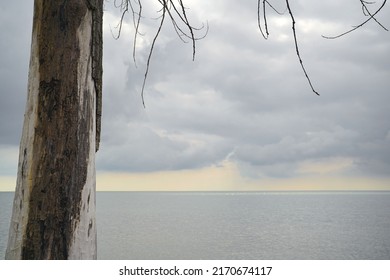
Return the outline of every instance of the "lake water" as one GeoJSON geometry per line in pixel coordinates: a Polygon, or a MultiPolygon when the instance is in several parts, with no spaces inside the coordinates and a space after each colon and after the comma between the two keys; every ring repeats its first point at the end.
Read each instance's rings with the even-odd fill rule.
{"type": "MultiPolygon", "coordinates": [[[[343,259],[390,259],[390,192],[256,192],[252,193],[236,192],[99,192],[97,196],[98,250],[98,259],[343,259]]],[[[0,259],[4,258],[13,193],[0,193],[0,259]]]]}

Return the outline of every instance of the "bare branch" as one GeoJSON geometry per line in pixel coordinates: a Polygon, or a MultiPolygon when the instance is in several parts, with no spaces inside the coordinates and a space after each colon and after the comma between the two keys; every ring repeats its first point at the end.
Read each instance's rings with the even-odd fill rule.
{"type": "Polygon", "coordinates": [[[133,60],[135,64],[136,68],[137,67],[136,58],[136,46],[138,35],[142,35],[139,31],[140,22],[142,11],[142,4],[140,0],[136,0],[139,7],[138,13],[135,13],[133,9],[132,7],[132,9],[134,26],[135,26],[134,40],[133,47],[133,60]],[[137,18],[136,20],[134,19],[137,18]]]}
{"type": "Polygon", "coordinates": [[[268,29],[266,13],[265,0],[263,0],[263,13],[261,13],[261,0],[258,0],[258,8],[257,12],[258,26],[261,33],[264,38],[264,39],[268,39],[269,35],[269,33],[268,29]],[[265,34],[264,32],[261,25],[261,18],[262,16],[264,20],[264,24],[265,34]]]}
{"type": "Polygon", "coordinates": [[[368,19],[364,21],[360,24],[345,32],[335,36],[326,36],[322,35],[323,38],[330,39],[334,39],[339,38],[343,36],[356,30],[364,25],[368,22],[373,19],[383,28],[387,31],[389,30],[386,28],[375,19],[375,17],[381,10],[385,5],[387,1],[388,0],[384,0],[381,5],[375,12],[376,13],[371,14],[368,9],[366,5],[367,4],[372,4],[376,2],[368,2],[360,0],[361,4],[362,4],[363,14],[370,17],[368,19]]]}
{"type": "Polygon", "coordinates": [[[365,16],[369,16],[381,27],[385,30],[388,31],[388,29],[381,24],[374,16],[375,15],[372,15],[368,8],[366,4],[373,4],[376,2],[369,2],[362,0],[360,0],[360,1],[362,5],[362,11],[365,16]]]}
{"type": "MultiPolygon", "coordinates": [[[[196,27],[191,24],[187,15],[187,9],[184,5],[184,0],[157,0],[162,8],[156,12],[160,15],[155,19],[160,21],[151,45],[147,61],[141,93],[142,98],[142,102],[145,108],[144,93],[146,82],[150,68],[151,58],[158,38],[161,32],[162,26],[168,17],[179,39],[185,43],[192,43],[192,59],[195,60],[196,48],[196,41],[205,37],[208,33],[208,23],[200,26],[196,27]],[[196,37],[195,33],[205,29],[205,33],[200,37],[196,37]]],[[[270,36],[268,25],[267,16],[269,13],[266,8],[270,8],[275,12],[280,15],[286,14],[287,10],[291,19],[295,48],[298,59],[305,76],[313,92],[318,95],[320,94],[315,90],[303,63],[299,49],[294,16],[288,0],[286,0],[286,10],[283,12],[278,11],[268,0],[257,0],[257,17],[259,30],[266,40],[270,36]]],[[[144,35],[139,32],[142,16],[143,8],[141,4],[142,0],[114,0],[114,6],[121,9],[121,17],[117,27],[119,33],[115,36],[116,40],[120,37],[124,18],[126,14],[131,12],[133,17],[133,22],[135,30],[133,48],[133,59],[136,66],[136,46],[138,35],[144,35]]],[[[376,3],[363,0],[359,0],[362,7],[362,12],[364,16],[369,17],[364,22],[343,33],[336,36],[323,36],[324,38],[333,39],[343,36],[361,27],[371,20],[373,20],[386,31],[389,31],[375,17],[382,9],[388,0],[383,0],[379,8],[373,13],[371,13],[368,6],[376,3]]]]}
{"type": "Polygon", "coordinates": [[[112,36],[116,39],[120,39],[119,38],[121,34],[123,20],[125,15],[128,11],[129,6],[127,1],[122,0],[120,4],[117,4],[117,0],[114,1],[114,5],[116,8],[120,8],[120,9],[122,13],[121,18],[118,24],[115,28],[118,29],[118,34],[116,35],[113,34],[112,29],[111,32],[112,36]]]}
{"type": "Polygon", "coordinates": [[[266,0],[262,0],[262,5],[261,4],[261,0],[258,0],[257,14],[258,26],[261,33],[264,38],[264,39],[268,39],[269,35],[267,20],[266,5],[267,5],[277,13],[277,14],[282,15],[286,12],[280,12],[269,3],[270,2],[266,0]],[[264,20],[264,25],[265,33],[263,30],[261,24],[261,16],[264,20]],[[261,5],[263,8],[263,12],[261,14],[261,5]]]}
{"type": "Polygon", "coordinates": [[[303,64],[299,50],[296,33],[295,26],[295,19],[293,15],[292,11],[289,4],[289,0],[286,0],[287,8],[291,18],[292,23],[292,27],[294,40],[296,52],[297,55],[302,69],[311,88],[313,92],[319,96],[320,95],[314,88],[309,77],[305,68],[303,64]]]}
{"type": "MultiPolygon", "coordinates": [[[[195,60],[196,46],[196,41],[204,38],[208,33],[208,24],[200,27],[195,27],[191,25],[187,15],[186,9],[182,0],[157,0],[161,7],[162,8],[156,12],[160,14],[156,19],[160,20],[157,30],[153,38],[147,61],[141,93],[143,106],[145,107],[144,97],[144,93],[147,77],[149,72],[151,59],[157,39],[161,32],[162,27],[166,19],[169,18],[177,35],[182,42],[187,43],[186,37],[192,44],[192,59],[195,60]],[[205,33],[199,37],[195,37],[195,32],[200,31],[205,29],[205,33]]],[[[118,29],[118,34],[113,37],[117,39],[121,36],[122,27],[125,15],[131,11],[133,18],[133,22],[135,29],[133,48],[133,59],[136,66],[136,43],[139,35],[143,35],[139,31],[142,15],[142,7],[141,0],[119,0],[114,0],[115,7],[120,8],[122,14],[119,22],[116,28],[118,29]],[[138,6],[137,11],[133,6],[138,6]]]]}
{"type": "Polygon", "coordinates": [[[195,39],[194,35],[193,30],[189,22],[186,14],[184,5],[182,1],[183,0],[179,0],[179,2],[181,6],[182,10],[183,18],[180,17],[184,23],[185,23],[188,28],[191,35],[191,38],[193,46],[193,61],[195,58],[195,39]]]}
{"type": "Polygon", "coordinates": [[[138,35],[144,35],[139,32],[140,22],[142,15],[142,5],[141,0],[134,0],[138,6],[138,11],[135,11],[135,10],[131,1],[132,0],[121,0],[120,4],[118,4],[118,0],[114,0],[114,5],[115,7],[120,9],[121,13],[121,17],[119,22],[115,28],[118,29],[118,34],[114,35],[111,29],[112,36],[117,40],[120,37],[123,25],[123,21],[125,16],[129,11],[129,7],[132,13],[133,23],[135,30],[133,48],[133,60],[135,64],[136,68],[137,67],[136,58],[136,44],[138,35]]]}
{"type": "Polygon", "coordinates": [[[317,95],[319,95],[319,94],[314,88],[305,68],[299,51],[298,43],[295,26],[295,19],[288,0],[286,0],[286,11],[282,13],[283,12],[280,12],[269,3],[269,1],[265,0],[258,0],[257,3],[257,12],[258,26],[261,33],[264,38],[264,39],[268,39],[269,35],[269,33],[267,21],[267,16],[266,9],[267,5],[278,14],[282,15],[287,11],[288,11],[291,19],[292,24],[292,28],[294,40],[295,47],[297,56],[298,56],[299,62],[307,80],[313,92],[317,95]],[[261,22],[261,18],[265,19],[264,20],[264,31],[261,22]],[[262,10],[261,12],[261,8],[262,6],[262,10]]]}
{"type": "Polygon", "coordinates": [[[165,1],[164,4],[162,11],[162,15],[160,23],[157,31],[153,39],[153,40],[148,57],[147,61],[146,70],[144,74],[144,78],[142,87],[141,92],[141,94],[142,102],[145,109],[144,91],[148,74],[149,73],[150,63],[152,55],[156,41],[161,31],[165,18],[166,11],[167,9],[165,1]]]}

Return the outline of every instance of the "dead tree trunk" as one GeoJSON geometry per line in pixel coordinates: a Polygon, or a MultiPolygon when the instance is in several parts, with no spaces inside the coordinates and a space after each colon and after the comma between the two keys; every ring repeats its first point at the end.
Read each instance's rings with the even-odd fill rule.
{"type": "Polygon", "coordinates": [[[95,153],[98,147],[100,130],[102,75],[102,28],[103,0],[35,0],[30,63],[28,85],[28,96],[20,149],[17,182],[6,255],[6,259],[96,259],[95,186],[95,153]]]}

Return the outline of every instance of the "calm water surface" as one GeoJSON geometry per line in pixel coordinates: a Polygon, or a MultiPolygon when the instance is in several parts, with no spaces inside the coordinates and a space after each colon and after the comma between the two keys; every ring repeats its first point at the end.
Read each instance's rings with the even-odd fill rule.
{"type": "MultiPolygon", "coordinates": [[[[248,193],[226,192],[217,193],[211,192],[104,192],[97,193],[98,259],[390,259],[390,192],[264,192],[248,193]]],[[[13,193],[0,193],[0,259],[4,257],[13,193]]]]}

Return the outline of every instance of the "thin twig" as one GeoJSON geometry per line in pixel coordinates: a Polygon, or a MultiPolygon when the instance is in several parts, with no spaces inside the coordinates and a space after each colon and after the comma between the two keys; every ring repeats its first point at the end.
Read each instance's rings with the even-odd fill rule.
{"type": "Polygon", "coordinates": [[[183,21],[186,25],[188,28],[191,35],[191,37],[193,48],[193,62],[195,59],[195,50],[196,52],[195,43],[195,38],[192,27],[191,26],[189,22],[186,14],[184,5],[182,1],[183,0],[179,0],[180,5],[181,5],[184,21],[183,21]]]}
{"type": "Polygon", "coordinates": [[[308,75],[303,63],[299,50],[296,33],[295,26],[295,19],[293,15],[292,11],[289,4],[289,0],[286,0],[287,8],[291,18],[292,23],[292,27],[294,40],[296,52],[297,55],[301,66],[303,71],[310,86],[313,92],[319,96],[320,95],[314,88],[308,75]]]}
{"type": "Polygon", "coordinates": [[[139,8],[138,12],[138,16],[136,21],[134,20],[135,16],[134,17],[135,13],[133,11],[133,18],[135,29],[134,37],[133,50],[133,59],[135,66],[136,67],[137,67],[136,58],[136,46],[138,35],[142,35],[143,34],[139,33],[139,29],[142,12],[142,5],[141,0],[137,0],[139,8]]]}
{"type": "Polygon", "coordinates": [[[267,21],[266,13],[265,9],[265,0],[262,1],[263,5],[263,13],[261,13],[261,0],[258,0],[257,10],[257,14],[258,26],[261,33],[263,37],[263,38],[267,40],[269,36],[267,21]],[[265,18],[264,19],[264,25],[265,33],[263,30],[261,24],[261,17],[265,18]]]}
{"type": "Polygon", "coordinates": [[[143,83],[141,91],[142,105],[143,103],[144,108],[146,108],[145,104],[144,95],[144,91],[148,74],[149,73],[150,63],[154,48],[156,41],[161,31],[165,18],[165,16],[167,8],[165,1],[163,5],[162,15],[161,19],[160,24],[156,33],[153,39],[148,57],[146,66],[146,70],[145,70],[143,83]]]}
{"type": "MultiPolygon", "coordinates": [[[[339,38],[343,36],[356,30],[364,25],[372,19],[374,19],[378,24],[379,22],[375,20],[375,17],[379,12],[385,5],[387,1],[388,0],[384,0],[382,4],[374,14],[368,14],[370,15],[369,18],[360,24],[345,32],[335,36],[326,36],[322,35],[323,38],[330,39],[334,39],[339,38]]],[[[387,31],[388,31],[383,25],[379,24],[382,27],[387,31]]],[[[362,1],[360,1],[363,5],[364,5],[362,1]]],[[[365,10],[368,12],[368,9],[365,10]]]]}
{"type": "Polygon", "coordinates": [[[385,30],[388,31],[388,29],[379,22],[374,16],[375,15],[372,15],[368,8],[366,4],[371,5],[369,4],[373,4],[376,2],[369,2],[362,0],[360,0],[360,1],[362,5],[362,11],[365,16],[369,16],[381,27],[385,30]]]}
{"type": "Polygon", "coordinates": [[[264,39],[268,39],[269,35],[269,33],[267,19],[266,5],[267,5],[278,14],[281,15],[282,15],[286,12],[280,12],[274,7],[266,0],[262,0],[263,12],[261,12],[261,0],[258,0],[257,7],[257,16],[258,26],[261,33],[264,38],[264,39]],[[261,24],[261,16],[264,20],[264,28],[265,32],[264,32],[262,27],[261,24]]]}
{"type": "Polygon", "coordinates": [[[119,38],[121,34],[124,17],[127,12],[128,12],[129,8],[129,1],[127,0],[122,0],[121,4],[120,5],[116,4],[117,2],[117,0],[114,1],[114,2],[114,6],[117,8],[120,8],[121,12],[122,12],[120,21],[116,27],[116,28],[120,30],[118,30],[118,34],[115,36],[112,31],[111,29],[111,32],[112,34],[115,39],[119,39],[119,38]]]}
{"type": "MultiPolygon", "coordinates": [[[[192,42],[192,59],[195,60],[196,46],[196,41],[204,38],[208,34],[209,26],[204,24],[200,27],[195,27],[190,24],[184,4],[182,0],[157,0],[160,4],[162,8],[157,11],[160,15],[155,19],[160,21],[158,28],[153,38],[148,57],[141,92],[143,106],[145,107],[144,94],[145,87],[150,67],[151,58],[158,38],[161,32],[162,27],[167,18],[169,18],[177,35],[182,42],[187,43],[186,38],[192,42]],[[195,36],[195,32],[202,30],[206,27],[205,35],[198,37],[195,36]]],[[[121,12],[120,20],[117,26],[118,32],[117,34],[112,36],[116,39],[120,37],[122,30],[125,14],[131,11],[133,18],[133,22],[135,30],[133,48],[133,59],[136,67],[137,67],[136,58],[136,46],[138,35],[144,36],[139,32],[142,16],[142,0],[114,0],[115,7],[120,8],[121,12]],[[132,6],[138,6],[137,10],[132,6]]]]}

